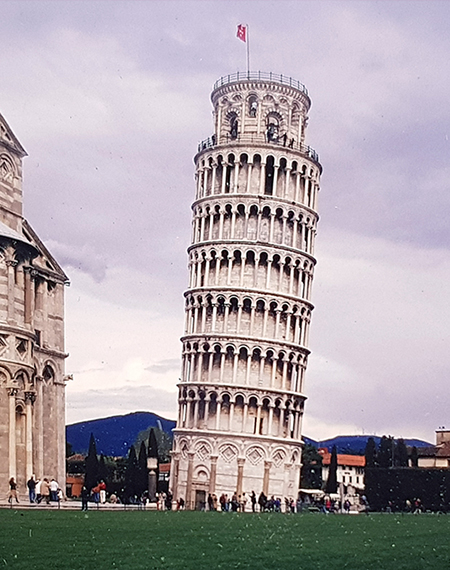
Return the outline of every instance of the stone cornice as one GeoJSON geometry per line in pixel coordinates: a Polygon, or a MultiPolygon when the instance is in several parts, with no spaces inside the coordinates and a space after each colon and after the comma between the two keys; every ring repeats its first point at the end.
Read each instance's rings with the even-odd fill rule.
{"type": "Polygon", "coordinates": [[[240,384],[236,384],[211,382],[192,382],[184,383],[182,382],[177,384],[177,387],[182,388],[199,387],[207,390],[207,387],[214,390],[226,390],[235,393],[253,393],[257,394],[262,398],[266,395],[272,397],[277,395],[281,397],[287,397],[304,401],[308,398],[302,393],[289,391],[276,388],[269,388],[269,387],[240,384]]]}

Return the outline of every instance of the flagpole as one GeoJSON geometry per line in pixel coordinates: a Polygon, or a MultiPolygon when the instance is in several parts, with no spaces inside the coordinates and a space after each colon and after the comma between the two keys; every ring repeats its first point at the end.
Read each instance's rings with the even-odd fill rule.
{"type": "Polygon", "coordinates": [[[249,43],[250,45],[249,38],[249,28],[248,24],[246,24],[247,32],[247,71],[248,77],[249,79],[250,67],[250,56],[249,43]]]}

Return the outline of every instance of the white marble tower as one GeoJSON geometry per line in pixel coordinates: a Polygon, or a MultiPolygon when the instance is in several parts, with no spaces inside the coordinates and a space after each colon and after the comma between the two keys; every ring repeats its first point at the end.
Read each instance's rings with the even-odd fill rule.
{"type": "Polygon", "coordinates": [[[252,490],[282,497],[296,497],[299,486],[302,447],[301,428],[305,397],[303,387],[308,355],[308,334],[313,307],[310,300],[315,261],[314,248],[317,220],[317,200],[321,167],[317,153],[305,144],[307,117],[311,102],[305,87],[291,78],[270,73],[252,72],[225,76],[215,83],[211,97],[214,111],[214,134],[200,144],[195,158],[196,176],[196,194],[193,206],[192,244],[189,248],[190,283],[185,295],[186,322],[183,343],[182,377],[179,386],[179,413],[174,440],[171,486],[175,497],[184,497],[188,508],[198,508],[209,493],[250,494],[252,490]]]}

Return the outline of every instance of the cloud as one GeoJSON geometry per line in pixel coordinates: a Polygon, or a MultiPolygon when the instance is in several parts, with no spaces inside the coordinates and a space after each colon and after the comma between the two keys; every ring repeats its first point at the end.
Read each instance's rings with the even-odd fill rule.
{"type": "Polygon", "coordinates": [[[150,411],[168,419],[176,419],[176,413],[174,403],[174,397],[172,393],[146,385],[139,385],[131,387],[122,387],[114,389],[94,389],[72,394],[67,404],[67,411],[70,418],[68,423],[73,423],[99,417],[107,417],[113,415],[118,415],[137,410],[150,411]]]}

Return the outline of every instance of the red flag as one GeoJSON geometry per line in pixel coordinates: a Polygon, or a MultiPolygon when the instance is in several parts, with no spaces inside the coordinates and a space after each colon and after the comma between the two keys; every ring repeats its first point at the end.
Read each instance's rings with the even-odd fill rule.
{"type": "Polygon", "coordinates": [[[247,29],[246,25],[239,24],[237,27],[237,37],[244,42],[246,42],[247,29]]]}

